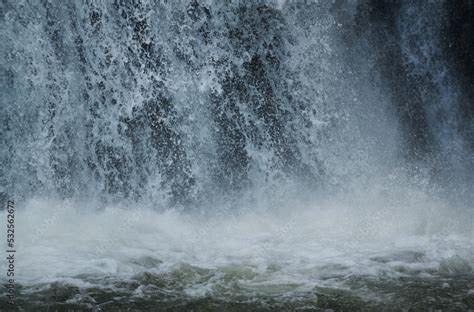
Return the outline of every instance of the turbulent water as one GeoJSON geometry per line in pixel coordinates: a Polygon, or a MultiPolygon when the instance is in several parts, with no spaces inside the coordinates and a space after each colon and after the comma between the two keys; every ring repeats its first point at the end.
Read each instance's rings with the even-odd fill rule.
{"type": "MultiPolygon", "coordinates": [[[[337,310],[424,310],[435,309],[465,311],[474,308],[474,12],[474,1],[155,1],[6,1],[0,4],[1,149],[0,188],[3,208],[8,200],[15,200],[16,306],[8,305],[5,288],[1,289],[0,310],[45,311],[146,311],[337,310]]],[[[6,282],[7,261],[1,261],[1,282],[6,282]]],[[[6,232],[7,210],[1,214],[2,232],[6,232]]],[[[2,237],[2,250],[7,250],[6,238],[2,237]]]]}

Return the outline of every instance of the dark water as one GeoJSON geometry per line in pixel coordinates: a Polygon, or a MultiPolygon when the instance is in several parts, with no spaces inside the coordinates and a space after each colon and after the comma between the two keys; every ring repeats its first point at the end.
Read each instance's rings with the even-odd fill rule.
{"type": "MultiPolygon", "coordinates": [[[[86,310],[99,311],[204,311],[271,311],[275,310],[286,311],[326,311],[330,309],[337,311],[426,311],[430,310],[455,311],[466,311],[474,308],[473,274],[459,274],[455,276],[441,276],[423,277],[411,276],[394,279],[390,278],[375,278],[371,276],[360,276],[344,279],[344,288],[316,287],[310,290],[298,291],[299,284],[274,285],[265,287],[245,287],[245,280],[251,278],[243,272],[226,272],[225,280],[209,295],[197,298],[186,294],[183,290],[188,283],[196,283],[195,277],[199,279],[199,283],[203,283],[215,277],[216,272],[190,267],[185,267],[166,276],[147,274],[135,277],[133,281],[118,281],[111,283],[112,288],[92,287],[84,289],[60,283],[53,283],[45,290],[41,291],[18,287],[17,305],[27,311],[82,311],[86,310]]],[[[3,298],[2,307],[9,307],[3,298]]],[[[84,280],[94,281],[94,277],[89,277],[84,280]]]]}

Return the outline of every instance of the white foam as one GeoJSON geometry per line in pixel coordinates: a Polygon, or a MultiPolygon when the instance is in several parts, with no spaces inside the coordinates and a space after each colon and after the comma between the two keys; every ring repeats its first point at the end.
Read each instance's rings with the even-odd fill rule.
{"type": "MultiPolygon", "coordinates": [[[[343,278],[356,274],[376,275],[382,273],[396,276],[402,274],[396,269],[401,266],[414,270],[437,269],[443,260],[454,256],[461,257],[472,266],[474,262],[472,232],[462,230],[462,226],[445,233],[447,223],[460,221],[442,207],[433,208],[434,203],[427,203],[425,207],[393,210],[390,218],[384,220],[382,215],[373,218],[374,206],[365,208],[343,205],[310,206],[285,209],[291,213],[249,213],[239,216],[224,216],[206,219],[181,214],[173,210],[158,212],[148,209],[108,207],[99,212],[93,212],[74,203],[32,200],[24,207],[17,208],[16,225],[16,279],[19,284],[30,285],[61,281],[81,287],[90,287],[77,276],[85,274],[125,279],[143,271],[160,272],[173,271],[181,262],[203,268],[216,269],[232,265],[245,266],[258,274],[260,278],[248,283],[293,283],[309,286],[327,284],[332,273],[343,278]],[[406,252],[419,253],[421,258],[416,260],[406,252]],[[156,259],[150,263],[144,264],[143,259],[156,259]],[[373,261],[377,258],[389,257],[382,261],[373,261]],[[276,269],[268,273],[273,265],[276,269]]],[[[185,291],[191,294],[201,294],[206,291],[192,286],[185,291]]],[[[1,219],[6,220],[5,212],[1,213],[1,219]]]]}

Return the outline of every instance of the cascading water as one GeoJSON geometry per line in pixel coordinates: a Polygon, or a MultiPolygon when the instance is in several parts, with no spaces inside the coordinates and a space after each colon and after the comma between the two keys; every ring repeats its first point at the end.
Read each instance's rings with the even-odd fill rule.
{"type": "MultiPolygon", "coordinates": [[[[473,309],[474,219],[474,124],[472,46],[473,1],[456,2],[380,1],[115,1],[4,1],[0,6],[1,147],[0,153],[2,206],[14,198],[16,206],[16,308],[37,309],[153,310],[332,309],[340,310],[473,309]]],[[[11,308],[2,292],[0,310],[11,308]]],[[[2,228],[6,229],[7,211],[1,212],[2,228]]]]}

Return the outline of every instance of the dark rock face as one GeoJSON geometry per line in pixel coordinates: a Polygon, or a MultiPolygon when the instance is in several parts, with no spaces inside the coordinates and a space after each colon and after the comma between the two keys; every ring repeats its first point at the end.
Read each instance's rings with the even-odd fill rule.
{"type": "Polygon", "coordinates": [[[466,140],[470,145],[471,149],[474,148],[474,67],[474,1],[470,0],[462,1],[446,2],[446,9],[449,19],[444,36],[444,48],[449,61],[456,67],[457,74],[463,89],[463,93],[467,95],[460,104],[460,110],[463,120],[461,128],[466,140]]]}
{"type": "Polygon", "coordinates": [[[404,153],[407,158],[421,159],[431,152],[431,134],[421,93],[419,89],[420,85],[429,83],[415,78],[410,75],[411,67],[406,65],[401,47],[401,35],[397,23],[401,8],[401,3],[392,1],[361,1],[357,7],[357,14],[354,21],[353,29],[350,35],[351,40],[361,40],[357,38],[365,38],[373,50],[377,69],[381,76],[383,86],[392,100],[398,114],[399,121],[403,130],[403,134],[407,147],[404,153]]]}
{"type": "MultiPolygon", "coordinates": [[[[463,1],[433,5],[427,3],[387,1],[359,1],[353,23],[346,24],[345,40],[350,45],[357,45],[360,41],[368,42],[368,48],[372,49],[378,72],[382,78],[382,84],[397,110],[400,123],[407,147],[405,154],[409,159],[422,160],[437,152],[441,143],[436,138],[439,125],[449,121],[442,121],[444,113],[441,109],[436,110],[431,102],[442,101],[443,94],[453,88],[448,84],[457,84],[456,95],[463,94],[459,100],[453,99],[446,110],[456,111],[459,117],[455,125],[446,125],[462,135],[467,144],[472,144],[472,121],[473,59],[473,1],[463,1]],[[404,14],[411,17],[411,22],[407,24],[407,19],[403,19],[404,14]]],[[[341,11],[345,6],[339,2],[338,10],[341,11]]]]}

